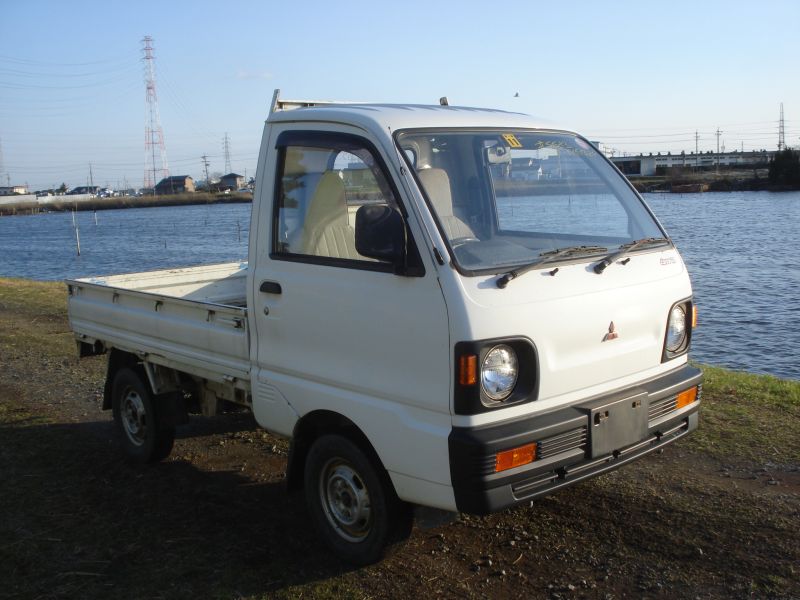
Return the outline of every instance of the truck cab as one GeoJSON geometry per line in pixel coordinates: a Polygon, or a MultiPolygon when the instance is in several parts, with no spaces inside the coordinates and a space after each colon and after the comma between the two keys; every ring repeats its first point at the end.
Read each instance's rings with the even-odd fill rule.
{"type": "Polygon", "coordinates": [[[259,424],[293,436],[297,452],[305,454],[303,421],[343,416],[365,438],[400,501],[482,514],[511,506],[628,462],[696,428],[701,374],[686,363],[694,311],[688,274],[677,250],[636,191],[600,152],[580,135],[541,124],[526,115],[446,106],[321,105],[274,111],[265,125],[252,221],[250,315],[253,322],[253,407],[259,424]]]}

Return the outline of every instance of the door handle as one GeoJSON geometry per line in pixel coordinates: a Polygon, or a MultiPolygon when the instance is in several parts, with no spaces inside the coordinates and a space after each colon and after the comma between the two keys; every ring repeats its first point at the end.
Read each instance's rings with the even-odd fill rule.
{"type": "Polygon", "coordinates": [[[263,281],[260,286],[260,292],[265,293],[276,294],[278,295],[282,293],[282,288],[280,284],[276,282],[272,281],[263,281]]]}

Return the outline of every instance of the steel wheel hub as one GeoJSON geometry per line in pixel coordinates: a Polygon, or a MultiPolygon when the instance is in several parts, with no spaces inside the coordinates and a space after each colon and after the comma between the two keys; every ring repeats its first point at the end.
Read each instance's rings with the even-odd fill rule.
{"type": "Polygon", "coordinates": [[[371,505],[368,491],[360,475],[348,464],[334,459],[328,463],[323,471],[320,483],[320,497],[328,520],[340,536],[349,541],[356,542],[363,540],[369,533],[371,525],[371,505]]]}
{"type": "Polygon", "coordinates": [[[128,390],[124,397],[121,408],[121,415],[123,427],[128,438],[134,445],[141,446],[145,440],[147,424],[147,417],[145,407],[141,397],[135,390],[128,390]]]}

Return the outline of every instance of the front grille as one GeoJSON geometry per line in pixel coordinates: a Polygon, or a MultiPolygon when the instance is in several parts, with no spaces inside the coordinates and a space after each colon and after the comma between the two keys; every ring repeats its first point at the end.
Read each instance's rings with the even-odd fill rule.
{"type": "MultiPolygon", "coordinates": [[[[650,423],[676,410],[677,406],[677,395],[673,395],[654,401],[650,402],[648,418],[650,423]]],[[[701,400],[702,390],[702,385],[697,385],[697,400],[701,400]]]]}
{"type": "Polygon", "coordinates": [[[546,459],[561,453],[580,448],[585,449],[587,441],[587,426],[580,427],[539,441],[537,449],[537,460],[546,459]]]}
{"type": "Polygon", "coordinates": [[[474,460],[474,470],[477,475],[483,476],[491,474],[495,472],[496,460],[496,455],[490,455],[488,456],[476,457],[474,460]]]}
{"type": "Polygon", "coordinates": [[[675,410],[677,402],[677,395],[672,395],[650,403],[648,417],[651,422],[675,410]]]}

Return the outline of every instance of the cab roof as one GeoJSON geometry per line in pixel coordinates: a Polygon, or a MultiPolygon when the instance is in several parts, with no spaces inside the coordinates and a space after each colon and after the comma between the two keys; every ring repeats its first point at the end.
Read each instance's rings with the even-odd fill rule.
{"type": "Polygon", "coordinates": [[[267,121],[271,123],[281,123],[302,121],[315,122],[331,122],[348,124],[374,131],[395,131],[405,129],[459,128],[513,128],[536,129],[562,129],[547,121],[526,114],[492,109],[451,106],[408,104],[376,104],[358,103],[346,104],[327,103],[313,106],[306,106],[272,112],[267,121]]]}

